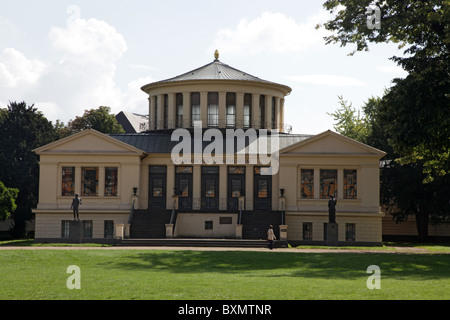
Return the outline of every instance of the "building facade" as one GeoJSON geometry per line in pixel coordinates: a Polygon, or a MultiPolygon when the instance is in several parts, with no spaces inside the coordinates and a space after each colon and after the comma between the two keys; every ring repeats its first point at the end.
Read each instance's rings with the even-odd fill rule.
{"type": "Polygon", "coordinates": [[[328,197],[333,194],[337,199],[336,215],[339,242],[374,244],[381,243],[382,215],[379,204],[379,160],[385,153],[331,131],[315,135],[292,134],[291,127],[284,123],[285,100],[292,90],[287,86],[260,79],[222,63],[216,51],[214,62],[173,78],[145,85],[141,89],[148,94],[149,106],[148,132],[106,135],[93,130],[86,130],[34,150],[40,157],[40,179],[39,204],[35,210],[36,220],[35,241],[64,241],[70,238],[70,222],[73,218],[71,203],[76,193],[83,200],[79,211],[84,241],[112,241],[121,237],[140,238],[228,238],[265,239],[268,226],[273,224],[277,236],[293,243],[322,243],[327,238],[328,208],[328,197]]]}

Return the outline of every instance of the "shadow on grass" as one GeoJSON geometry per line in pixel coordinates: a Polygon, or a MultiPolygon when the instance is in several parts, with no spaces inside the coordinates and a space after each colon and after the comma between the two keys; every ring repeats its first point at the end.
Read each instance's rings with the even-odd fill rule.
{"type": "Polygon", "coordinates": [[[105,267],[134,271],[161,271],[175,273],[211,273],[242,274],[248,276],[287,277],[321,278],[340,278],[353,279],[357,277],[367,277],[367,268],[371,265],[376,265],[380,267],[383,277],[392,277],[398,279],[407,278],[411,280],[446,279],[450,278],[450,255],[408,255],[386,254],[318,253],[276,253],[254,252],[224,252],[202,251],[153,251],[151,252],[139,252],[121,257],[120,261],[108,263],[105,267]]]}

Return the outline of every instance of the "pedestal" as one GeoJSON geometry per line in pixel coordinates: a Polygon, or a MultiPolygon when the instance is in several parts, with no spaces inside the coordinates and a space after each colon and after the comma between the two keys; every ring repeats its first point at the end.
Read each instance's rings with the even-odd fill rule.
{"type": "Polygon", "coordinates": [[[81,243],[82,237],[82,230],[83,232],[82,226],[82,222],[80,221],[70,221],[69,224],[69,236],[70,242],[75,243],[81,243]]]}
{"type": "Polygon", "coordinates": [[[336,223],[327,223],[327,241],[326,241],[328,246],[337,246],[338,244],[338,224],[336,223]]]}
{"type": "Polygon", "coordinates": [[[124,237],[125,239],[129,239],[130,237],[130,224],[124,224],[124,237]]]}
{"type": "Polygon", "coordinates": [[[283,241],[287,241],[287,230],[288,226],[286,225],[281,225],[279,226],[280,234],[280,239],[278,240],[283,241]]]}
{"type": "Polygon", "coordinates": [[[236,227],[236,239],[242,239],[242,231],[243,225],[241,224],[237,224],[236,227]]]}
{"type": "Polygon", "coordinates": [[[165,225],[166,227],[166,238],[173,238],[173,226],[175,225],[171,224],[167,224],[165,225]]]}
{"type": "Polygon", "coordinates": [[[120,239],[120,240],[124,239],[124,224],[116,224],[115,229],[115,235],[116,239],[120,239]]]}

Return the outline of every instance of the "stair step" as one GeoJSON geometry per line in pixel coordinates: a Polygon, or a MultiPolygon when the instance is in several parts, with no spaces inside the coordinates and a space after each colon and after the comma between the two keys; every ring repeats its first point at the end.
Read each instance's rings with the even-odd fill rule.
{"type": "MultiPolygon", "coordinates": [[[[255,240],[233,239],[185,239],[173,238],[171,239],[123,239],[119,245],[122,246],[153,246],[176,247],[230,247],[253,248],[266,248],[268,245],[266,241],[262,240],[255,240]]],[[[274,248],[286,247],[288,244],[284,241],[274,241],[274,248]]]]}

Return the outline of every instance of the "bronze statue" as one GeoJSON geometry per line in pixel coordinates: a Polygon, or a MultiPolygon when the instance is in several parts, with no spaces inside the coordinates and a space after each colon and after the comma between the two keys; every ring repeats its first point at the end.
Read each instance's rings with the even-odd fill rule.
{"type": "Polygon", "coordinates": [[[81,197],[80,199],[78,196],[78,194],[75,194],[75,198],[73,199],[71,207],[73,210],[74,217],[74,221],[78,220],[79,222],[79,207],[82,203],[81,197]]]}
{"type": "Polygon", "coordinates": [[[330,196],[330,198],[328,202],[329,216],[329,223],[336,223],[335,219],[336,217],[336,209],[337,199],[334,198],[334,196],[330,196]]]}

